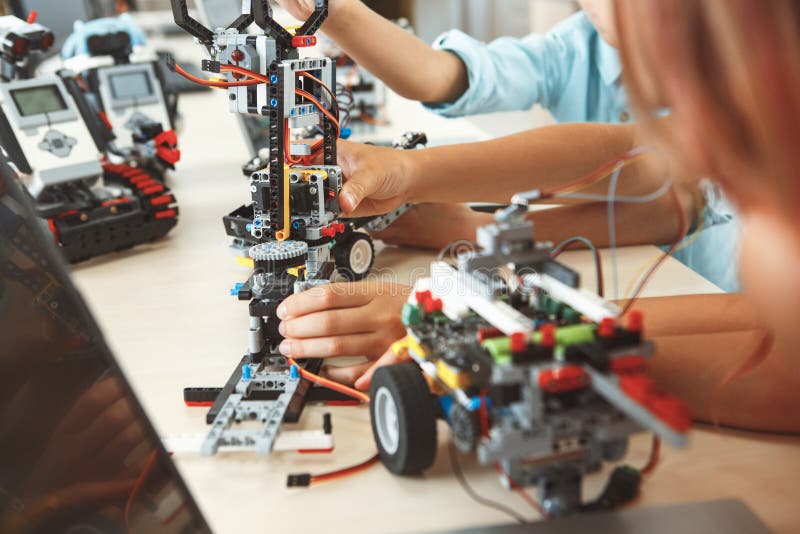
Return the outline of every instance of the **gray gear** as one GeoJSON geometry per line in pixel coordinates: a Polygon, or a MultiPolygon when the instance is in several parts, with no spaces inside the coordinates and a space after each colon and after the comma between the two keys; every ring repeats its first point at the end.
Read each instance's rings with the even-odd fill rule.
{"type": "Polygon", "coordinates": [[[275,262],[300,257],[308,253],[308,247],[307,243],[300,241],[284,241],[282,242],[271,242],[258,244],[249,248],[249,256],[256,261],[271,261],[275,262]]]}

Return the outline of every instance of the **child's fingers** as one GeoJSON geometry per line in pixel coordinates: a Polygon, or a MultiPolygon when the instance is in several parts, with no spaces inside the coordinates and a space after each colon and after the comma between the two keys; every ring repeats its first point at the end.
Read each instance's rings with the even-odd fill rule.
{"type": "Polygon", "coordinates": [[[379,328],[374,318],[374,313],[370,314],[367,306],[337,310],[326,310],[284,320],[279,324],[279,331],[284,338],[313,338],[372,332],[379,328]]]}
{"type": "Polygon", "coordinates": [[[278,348],[282,354],[291,356],[295,358],[323,358],[341,356],[372,356],[381,353],[390,342],[383,336],[377,333],[362,334],[305,339],[284,339],[278,348]]]}
{"type": "Polygon", "coordinates": [[[280,304],[276,312],[279,319],[301,316],[316,312],[333,309],[362,306],[371,301],[372,297],[366,284],[352,283],[336,283],[315,287],[289,297],[280,304]]]}
{"type": "Polygon", "coordinates": [[[380,367],[406,361],[410,358],[405,350],[398,355],[393,352],[391,346],[386,352],[367,369],[362,376],[355,381],[355,388],[362,391],[368,390],[370,386],[371,380],[376,370],[380,367]]]}
{"type": "Polygon", "coordinates": [[[352,387],[357,378],[359,378],[372,364],[372,362],[365,362],[360,364],[347,366],[337,366],[331,365],[323,367],[323,375],[335,381],[352,387]]]}

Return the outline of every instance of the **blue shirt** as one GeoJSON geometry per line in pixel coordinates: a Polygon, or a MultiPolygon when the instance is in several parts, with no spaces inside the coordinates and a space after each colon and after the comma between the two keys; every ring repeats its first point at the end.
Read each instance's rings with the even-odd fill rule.
{"type": "Polygon", "coordinates": [[[593,122],[616,123],[630,120],[626,94],[620,83],[622,68],[618,52],[602,39],[585,14],[578,12],[558,24],[547,35],[533,34],[523,38],[504,37],[485,44],[457,30],[448,31],[435,41],[434,48],[452,51],[461,58],[467,68],[469,84],[467,91],[454,103],[429,103],[425,106],[442,116],[451,117],[503,111],[527,110],[537,103],[549,110],[557,122],[593,122]]]}
{"type": "Polygon", "coordinates": [[[726,292],[737,292],[741,291],[738,273],[738,260],[741,228],[735,209],[722,192],[718,185],[708,180],[703,180],[700,185],[704,203],[702,216],[696,222],[698,235],[687,236],[688,246],[673,253],[675,258],[726,292]]]}

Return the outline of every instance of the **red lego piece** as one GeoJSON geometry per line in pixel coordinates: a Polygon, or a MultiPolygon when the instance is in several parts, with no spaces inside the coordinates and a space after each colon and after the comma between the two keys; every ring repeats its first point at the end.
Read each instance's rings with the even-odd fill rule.
{"type": "Polygon", "coordinates": [[[415,292],[415,298],[418,304],[420,304],[425,303],[423,302],[432,298],[432,294],[430,290],[425,290],[427,291],[419,291],[415,292]]]}
{"type": "Polygon", "coordinates": [[[541,335],[540,344],[545,347],[551,347],[555,346],[555,337],[556,327],[552,323],[548,323],[541,326],[539,330],[541,335]]]}
{"type": "Polygon", "coordinates": [[[620,375],[620,386],[622,391],[649,411],[668,426],[676,431],[683,432],[689,429],[691,425],[691,418],[687,408],[680,400],[662,391],[649,379],[643,375],[631,373],[620,375]]]}
{"type": "Polygon", "coordinates": [[[427,313],[431,313],[442,310],[443,306],[442,300],[438,299],[428,298],[423,303],[424,311],[427,313]]]}
{"type": "Polygon", "coordinates": [[[629,331],[639,333],[643,332],[643,313],[639,310],[631,310],[628,315],[628,320],[627,327],[629,331]]]}
{"type": "Polygon", "coordinates": [[[585,387],[589,382],[589,378],[586,372],[582,367],[575,365],[567,365],[545,370],[539,372],[538,379],[539,387],[547,393],[559,393],[576,390],[585,387]]]}
{"type": "Polygon", "coordinates": [[[301,35],[303,36],[294,36],[292,39],[292,46],[295,48],[315,46],[317,44],[317,40],[315,36],[301,35]]]}
{"type": "Polygon", "coordinates": [[[616,373],[621,373],[642,372],[646,366],[646,361],[643,357],[635,355],[623,356],[611,359],[610,366],[611,370],[616,373]]]}
{"type": "Polygon", "coordinates": [[[478,343],[481,343],[487,339],[503,336],[503,332],[497,328],[493,327],[489,327],[487,328],[483,328],[478,330],[476,335],[478,343]]]}
{"type": "Polygon", "coordinates": [[[597,330],[598,336],[606,338],[614,336],[615,330],[615,322],[613,318],[607,317],[602,319],[599,325],[597,330]]]}
{"type": "Polygon", "coordinates": [[[510,337],[510,345],[511,351],[516,353],[523,352],[526,348],[528,344],[528,335],[524,332],[513,332],[510,337]]]}

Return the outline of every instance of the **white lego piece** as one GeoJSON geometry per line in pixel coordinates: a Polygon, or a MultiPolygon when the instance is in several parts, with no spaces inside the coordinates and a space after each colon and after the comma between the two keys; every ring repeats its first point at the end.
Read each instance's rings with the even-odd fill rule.
{"type": "Polygon", "coordinates": [[[554,299],[564,303],[582,314],[592,321],[598,323],[607,318],[617,318],[621,313],[621,309],[616,305],[605,300],[594,293],[584,289],[575,289],[546,274],[536,274],[524,275],[523,280],[526,285],[540,288],[550,295],[554,299]]]}

